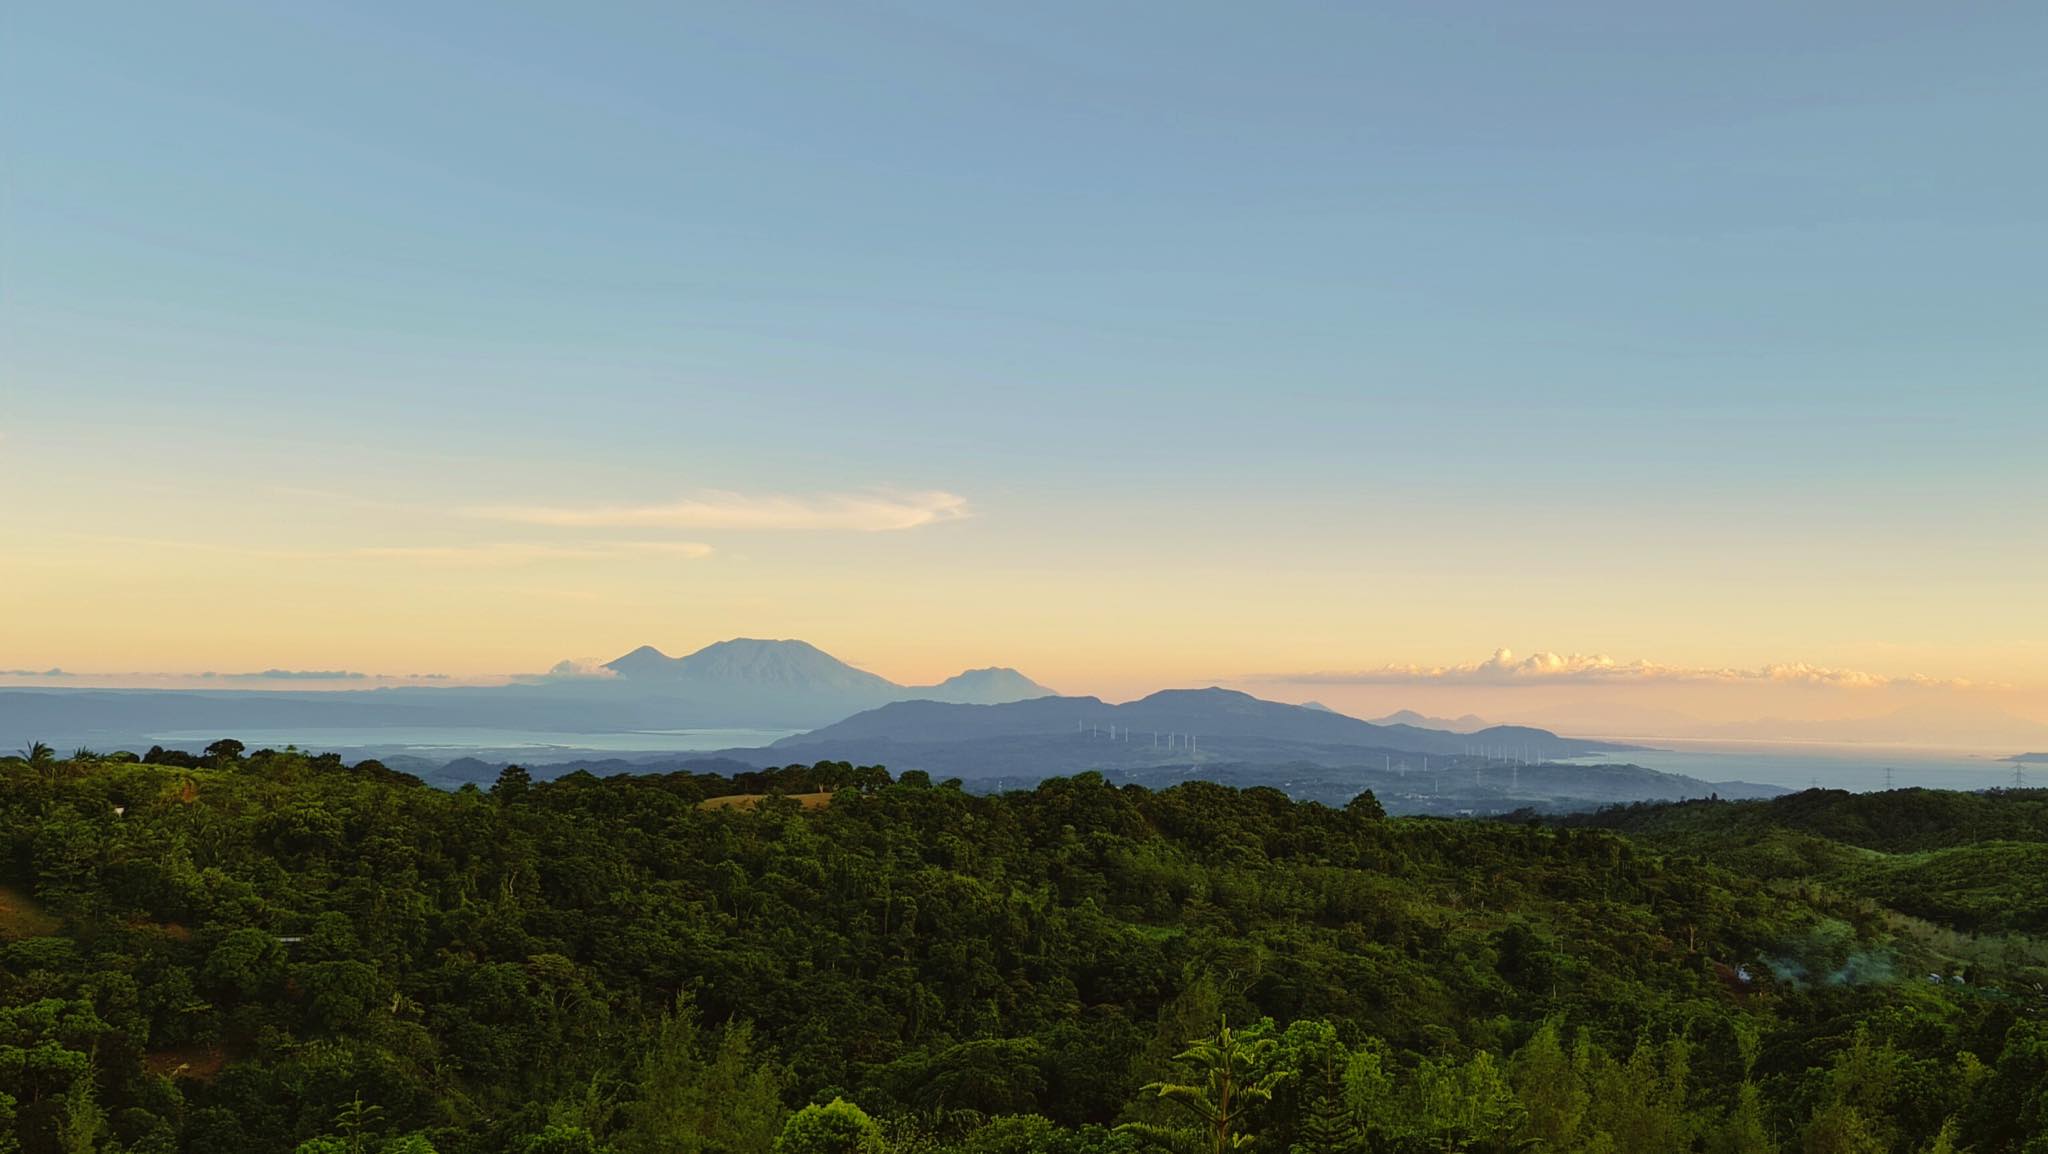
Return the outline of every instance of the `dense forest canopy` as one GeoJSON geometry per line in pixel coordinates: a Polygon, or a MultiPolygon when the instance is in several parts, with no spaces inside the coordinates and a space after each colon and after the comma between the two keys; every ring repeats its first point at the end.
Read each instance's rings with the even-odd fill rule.
{"type": "Polygon", "coordinates": [[[2009,790],[1975,793],[1914,788],[1868,794],[1816,789],[1766,802],[1629,806],[1563,819],[1569,827],[1617,829],[1641,841],[1704,856],[1739,872],[1772,879],[1822,879],[1838,889],[1863,894],[1892,908],[1975,934],[2048,934],[2048,790],[2009,790]]]}
{"type": "Polygon", "coordinates": [[[2035,1152],[2048,1148],[2048,1026],[2036,857],[2048,842],[2048,796],[1906,792],[1636,808],[1572,822],[1387,819],[1368,792],[1340,808],[1194,781],[1157,792],[1084,774],[990,797],[920,775],[832,762],[745,775],[502,777],[489,789],[436,790],[381,766],[220,742],[203,754],[99,757],[33,748],[0,766],[0,1150],[173,1152],[689,1152],[693,1154],[1221,1154],[1371,1154],[1383,1151],[2035,1152]]]}

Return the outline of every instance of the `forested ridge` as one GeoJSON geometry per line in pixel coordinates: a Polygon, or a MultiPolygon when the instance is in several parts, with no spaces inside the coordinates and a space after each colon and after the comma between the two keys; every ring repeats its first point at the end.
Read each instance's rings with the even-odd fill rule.
{"type": "Polygon", "coordinates": [[[1569,827],[1614,829],[1645,842],[1699,856],[1743,873],[1773,879],[1818,881],[1976,936],[1967,952],[1982,954],[1991,938],[1999,938],[2015,956],[2035,950],[2034,937],[2048,933],[2048,790],[2001,790],[1977,793],[1910,788],[1877,793],[1813,790],[1767,801],[1628,806],[1563,819],[1569,827]]]}
{"type": "Polygon", "coordinates": [[[1898,909],[1871,878],[1899,855],[2033,851],[2040,797],[1959,795],[1842,797],[1637,808],[1574,824],[1386,818],[1368,793],[1341,809],[1195,781],[1156,792],[1084,774],[997,796],[840,762],[743,775],[570,776],[540,784],[511,769],[490,789],[436,790],[379,765],[219,743],[204,756],[62,757],[39,747],[0,763],[0,1151],[738,1154],[1223,1154],[1374,1154],[1381,1151],[2048,1152],[2048,1042],[2034,925],[1985,892],[1898,909]],[[702,806],[731,794],[766,794],[757,804],[702,806]],[[823,791],[832,804],[805,808],[789,795],[823,791]]]}

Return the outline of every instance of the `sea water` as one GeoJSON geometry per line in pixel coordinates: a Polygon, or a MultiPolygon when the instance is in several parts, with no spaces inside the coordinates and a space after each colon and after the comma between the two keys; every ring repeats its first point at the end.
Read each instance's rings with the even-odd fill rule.
{"type": "MultiPolygon", "coordinates": [[[[763,746],[797,731],[728,728],[648,730],[598,733],[535,731],[480,727],[375,727],[361,728],[254,729],[233,734],[251,750],[292,746],[311,751],[370,750],[407,753],[423,757],[460,757],[480,751],[559,751],[565,753],[686,752],[763,746]]],[[[174,731],[150,735],[153,741],[182,745],[215,740],[219,733],[193,731],[174,731]]]]}
{"type": "MultiPolygon", "coordinates": [[[[1708,781],[1740,781],[1781,786],[1790,789],[1821,788],[1864,791],[1912,787],[1971,790],[2013,786],[2016,768],[2007,751],[1942,749],[1878,744],[1855,745],[1664,738],[1619,738],[1615,740],[1653,748],[1559,760],[1564,764],[1630,763],[1665,772],[1687,775],[1708,781]]],[[[2026,766],[2022,781],[2029,786],[2048,786],[2048,765],[2026,766]]]]}

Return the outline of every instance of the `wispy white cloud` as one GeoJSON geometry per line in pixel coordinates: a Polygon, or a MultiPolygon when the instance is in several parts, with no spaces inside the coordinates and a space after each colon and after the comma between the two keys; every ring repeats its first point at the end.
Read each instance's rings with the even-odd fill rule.
{"type": "Polygon", "coordinates": [[[92,535],[81,538],[129,548],[197,552],[279,561],[318,561],[355,560],[407,562],[429,565],[482,567],[513,567],[553,562],[610,561],[633,559],[701,559],[715,553],[713,545],[695,542],[658,540],[605,540],[565,543],[505,541],[438,545],[385,545],[330,549],[283,548],[189,540],[92,535]]]}
{"type": "Polygon", "coordinates": [[[1539,652],[1520,658],[1504,647],[1483,661],[1447,666],[1389,665],[1364,670],[1269,674],[1252,679],[1260,682],[1309,685],[1448,684],[1503,686],[1575,683],[1696,683],[1805,685],[1851,689],[1873,689],[1893,687],[1970,688],[1974,683],[1964,680],[1931,678],[1919,675],[1895,676],[1799,663],[1776,663],[1748,669],[1676,666],[1640,660],[1623,662],[1603,654],[1586,655],[1539,652]]]}
{"type": "Polygon", "coordinates": [[[710,545],[692,542],[649,541],[615,541],[574,544],[507,542],[452,545],[394,546],[364,547],[350,550],[347,555],[360,558],[415,561],[429,564],[489,567],[568,561],[586,561],[643,558],[697,559],[710,556],[715,550],[710,545]]]}
{"type": "Polygon", "coordinates": [[[665,503],[636,505],[558,506],[500,506],[472,510],[476,516],[519,523],[563,527],[654,527],[700,530],[830,530],[877,532],[906,530],[968,516],[966,498],[943,491],[794,494],[751,494],[709,489],[665,503]]]}

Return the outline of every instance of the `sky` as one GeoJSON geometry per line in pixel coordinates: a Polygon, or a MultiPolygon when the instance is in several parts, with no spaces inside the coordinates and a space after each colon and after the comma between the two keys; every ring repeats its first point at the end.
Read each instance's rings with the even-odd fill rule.
{"type": "Polygon", "coordinates": [[[1707,716],[1997,708],[2048,722],[2048,150],[2036,146],[2048,105],[2042,5],[1726,4],[258,4],[23,5],[0,39],[0,644],[0,668],[155,672],[333,670],[481,677],[654,644],[678,653],[727,636],[799,637],[905,683],[1002,663],[1064,690],[1119,695],[1210,680],[1367,706],[1607,699],[1707,716]]]}

